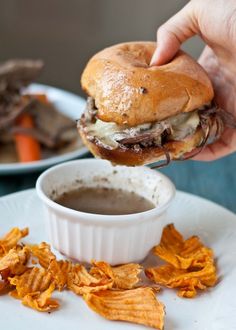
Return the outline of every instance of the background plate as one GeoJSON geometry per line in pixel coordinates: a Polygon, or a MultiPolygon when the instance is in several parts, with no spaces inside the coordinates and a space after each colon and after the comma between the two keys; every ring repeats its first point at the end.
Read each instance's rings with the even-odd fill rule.
{"type": "MultiPolygon", "coordinates": [[[[50,101],[51,101],[58,110],[74,120],[79,119],[84,110],[85,104],[85,100],[79,96],[63,90],[56,88],[44,85],[38,84],[31,84],[26,90],[32,93],[45,93],[50,101]]],[[[24,164],[20,163],[16,163],[0,164],[0,174],[17,174],[27,172],[40,171],[58,163],[73,159],[78,158],[86,154],[88,151],[81,143],[81,147],[77,150],[65,153],[65,154],[52,157],[38,161],[24,164]]]]}
{"type": "MultiPolygon", "coordinates": [[[[166,317],[165,330],[215,330],[236,329],[236,262],[236,215],[220,206],[198,197],[178,191],[175,199],[167,214],[167,223],[174,222],[176,226],[186,237],[193,234],[199,235],[206,244],[213,248],[216,255],[220,280],[217,286],[208,292],[202,294],[191,300],[178,298],[173,290],[164,289],[159,295],[159,299],[166,304],[166,317]]],[[[120,329],[127,330],[141,329],[146,327],[120,322],[113,322],[104,319],[89,309],[80,297],[70,292],[65,291],[61,293],[56,292],[53,296],[59,299],[61,306],[59,310],[50,314],[37,312],[21,305],[20,301],[6,296],[0,296],[1,319],[1,329],[22,330],[28,329],[41,330],[50,330],[54,329],[61,330],[69,329],[98,330],[116,330],[120,329]]],[[[30,236],[24,240],[35,244],[48,239],[44,231],[44,216],[41,202],[36,195],[35,190],[28,190],[0,198],[0,236],[14,226],[30,226],[30,236]]],[[[144,264],[154,263],[153,257],[148,257],[144,264]]]]}

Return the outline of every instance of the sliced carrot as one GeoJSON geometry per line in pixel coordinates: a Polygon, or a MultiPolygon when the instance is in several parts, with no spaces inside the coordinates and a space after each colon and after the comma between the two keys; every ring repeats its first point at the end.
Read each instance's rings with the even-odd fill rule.
{"type": "Polygon", "coordinates": [[[32,98],[32,97],[36,99],[42,103],[46,104],[50,103],[49,102],[48,98],[46,94],[42,94],[42,93],[40,94],[24,94],[23,97],[28,98],[28,97],[32,98]]]}
{"type": "MultiPolygon", "coordinates": [[[[39,142],[34,138],[28,135],[20,134],[18,133],[14,135],[16,148],[18,156],[19,161],[22,162],[27,162],[36,161],[41,159],[41,150],[39,142]]],[[[31,116],[29,114],[25,113],[20,116],[17,121],[17,126],[25,128],[33,128],[34,126],[33,120],[31,116]]]]}

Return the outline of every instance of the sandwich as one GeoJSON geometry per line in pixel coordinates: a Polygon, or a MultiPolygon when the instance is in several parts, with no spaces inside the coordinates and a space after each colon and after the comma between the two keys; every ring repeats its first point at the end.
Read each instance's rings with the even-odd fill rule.
{"type": "Polygon", "coordinates": [[[153,163],[157,163],[161,166],[166,165],[172,160],[183,160],[193,157],[207,144],[212,143],[220,137],[224,129],[224,122],[221,112],[213,102],[214,94],[213,88],[210,80],[203,68],[192,58],[183,51],[179,51],[175,57],[167,64],[162,66],[149,66],[150,61],[157,44],[153,42],[132,42],[115,45],[105,49],[96,54],[90,59],[83,72],[81,80],[82,88],[88,96],[86,109],[78,123],[78,130],[85,144],[95,156],[108,160],[115,164],[133,166],[153,163]]]}

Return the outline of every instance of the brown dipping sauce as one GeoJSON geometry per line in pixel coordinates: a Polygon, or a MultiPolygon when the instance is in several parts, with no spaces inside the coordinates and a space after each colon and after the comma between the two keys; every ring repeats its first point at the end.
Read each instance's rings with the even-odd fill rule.
{"type": "Polygon", "coordinates": [[[153,203],[141,196],[136,194],[136,193],[123,190],[120,189],[106,188],[83,187],[78,189],[69,191],[64,193],[54,201],[59,204],[68,208],[83,212],[96,214],[109,215],[119,215],[132,214],[146,211],[154,208],[155,206],[153,203]]]}

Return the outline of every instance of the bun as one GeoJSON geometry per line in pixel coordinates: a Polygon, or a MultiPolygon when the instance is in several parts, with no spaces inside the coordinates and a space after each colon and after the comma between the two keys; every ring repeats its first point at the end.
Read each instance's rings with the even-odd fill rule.
{"type": "Polygon", "coordinates": [[[156,45],[154,42],[131,42],[116,45],[105,49],[93,56],[88,63],[82,75],[81,84],[86,93],[95,100],[95,104],[98,110],[98,118],[104,121],[117,123],[119,125],[125,124],[129,126],[133,126],[162,120],[168,117],[176,115],[182,112],[188,112],[198,108],[212,100],[214,94],[210,80],[202,67],[194,60],[183,51],[179,51],[176,56],[172,61],[165,65],[157,67],[150,67],[149,64],[156,45]]]}
{"type": "MultiPolygon", "coordinates": [[[[83,129],[80,128],[80,134],[84,143],[93,154],[97,157],[109,160],[110,161],[115,164],[122,165],[132,166],[141,165],[147,164],[159,161],[165,159],[165,155],[160,147],[146,147],[137,151],[133,149],[126,147],[119,147],[115,149],[109,149],[104,147],[96,140],[92,141],[88,140],[86,133],[83,129]]],[[[171,160],[177,160],[184,154],[191,151],[196,148],[200,144],[203,139],[203,130],[199,127],[194,134],[182,141],[173,141],[167,142],[164,146],[168,151],[170,155],[171,160]]]]}

